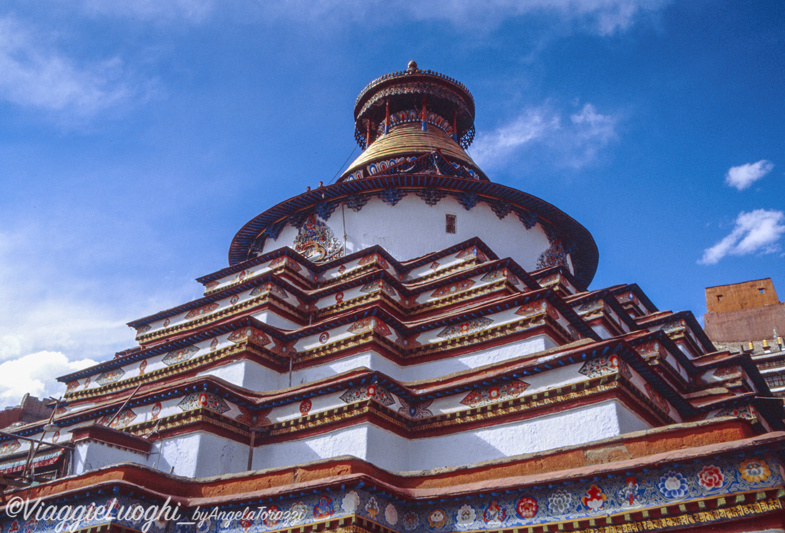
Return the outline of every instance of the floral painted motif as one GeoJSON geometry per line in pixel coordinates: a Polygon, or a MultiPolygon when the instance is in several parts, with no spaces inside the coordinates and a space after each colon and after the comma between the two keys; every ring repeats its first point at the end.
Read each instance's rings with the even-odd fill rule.
{"type": "Polygon", "coordinates": [[[96,380],[100,385],[105,385],[120,380],[124,376],[125,372],[122,368],[118,368],[113,370],[105,372],[99,375],[96,380]]]}
{"type": "Polygon", "coordinates": [[[329,340],[330,336],[328,332],[322,332],[319,337],[319,341],[321,344],[325,344],[329,340]]]}
{"type": "Polygon", "coordinates": [[[386,323],[374,317],[366,317],[354,323],[348,330],[349,333],[358,334],[374,330],[381,335],[387,336],[391,335],[391,331],[386,323]]]}
{"type": "Polygon", "coordinates": [[[748,420],[756,420],[757,417],[752,406],[748,405],[743,405],[745,406],[728,407],[721,410],[713,417],[719,417],[730,416],[747,419],[748,420]]]}
{"type": "Polygon", "coordinates": [[[218,340],[218,338],[213,338],[210,344],[210,347],[211,351],[216,349],[219,343],[218,340]]]}
{"type": "Polygon", "coordinates": [[[208,291],[214,289],[220,285],[220,281],[216,280],[209,282],[205,284],[205,290],[208,291]]]}
{"type": "Polygon", "coordinates": [[[410,511],[405,514],[402,519],[401,522],[403,526],[406,531],[412,531],[416,529],[419,524],[419,516],[414,512],[410,511]]]}
{"type": "Polygon", "coordinates": [[[78,388],[80,384],[78,380],[74,380],[76,381],[71,381],[67,383],[66,393],[69,393],[78,388]]]}
{"type": "Polygon", "coordinates": [[[343,245],[335,237],[332,231],[327,225],[312,214],[306,220],[303,225],[299,228],[298,233],[294,241],[294,249],[308,260],[318,263],[343,256],[343,245]]]}
{"type": "Polygon", "coordinates": [[[476,512],[474,508],[468,504],[464,504],[457,512],[455,522],[457,527],[462,528],[468,528],[475,522],[476,518],[476,512]]]}
{"type": "Polygon", "coordinates": [[[501,506],[496,498],[493,498],[483,513],[482,518],[485,523],[491,526],[498,526],[502,524],[507,517],[507,512],[505,508],[501,506]]]}
{"type": "Polygon", "coordinates": [[[166,365],[170,366],[190,359],[201,349],[194,345],[189,345],[179,349],[168,352],[161,361],[166,365]]]}
{"type": "Polygon", "coordinates": [[[707,489],[713,489],[722,487],[724,482],[724,475],[722,471],[719,467],[712,465],[704,467],[698,474],[698,481],[701,486],[707,489]]]}
{"type": "Polygon", "coordinates": [[[112,419],[110,426],[114,428],[118,428],[128,426],[137,416],[135,412],[131,409],[127,409],[112,419]]]}
{"type": "Polygon", "coordinates": [[[209,314],[219,307],[219,305],[216,301],[191,310],[185,315],[184,319],[190,319],[204,316],[209,314]]]}
{"type": "Polygon", "coordinates": [[[344,394],[340,396],[340,399],[346,403],[350,403],[360,401],[367,399],[373,399],[386,406],[392,405],[395,401],[393,395],[383,388],[375,384],[369,384],[371,385],[349,388],[344,394]]]}
{"type": "Polygon", "coordinates": [[[170,318],[167,318],[163,321],[162,326],[165,327],[169,326],[171,322],[170,318]]]}
{"type": "Polygon", "coordinates": [[[261,346],[265,346],[271,342],[271,338],[263,332],[257,329],[248,327],[242,329],[236,330],[230,334],[227,338],[230,342],[238,343],[246,340],[250,340],[261,346]]]}
{"type": "Polygon", "coordinates": [[[254,521],[254,517],[252,513],[249,509],[246,509],[243,514],[239,521],[239,522],[242,527],[245,532],[253,525],[254,521]]]}
{"type": "Polygon", "coordinates": [[[591,485],[589,489],[587,490],[586,495],[581,498],[583,505],[595,512],[602,509],[607,499],[607,497],[601,488],[596,485],[591,485]]]}
{"type": "Polygon", "coordinates": [[[680,499],[685,497],[689,489],[688,481],[680,472],[670,471],[661,477],[657,485],[660,492],[663,496],[669,499],[680,499]]]}
{"type": "Polygon", "coordinates": [[[449,326],[442,330],[437,336],[439,337],[448,339],[484,330],[493,323],[492,319],[485,317],[482,317],[473,319],[451,326],[449,326]]]}
{"type": "Polygon", "coordinates": [[[436,270],[439,268],[440,264],[436,261],[435,261],[430,265],[430,269],[435,271],[436,270]]]}
{"type": "Polygon", "coordinates": [[[17,450],[21,445],[18,440],[14,439],[14,440],[4,442],[0,448],[0,455],[10,454],[17,450]]]}
{"type": "Polygon", "coordinates": [[[359,497],[356,491],[350,491],[343,497],[341,505],[342,510],[347,513],[351,514],[355,512],[359,505],[359,497]]]}
{"type": "Polygon", "coordinates": [[[612,356],[596,358],[585,362],[578,372],[590,378],[591,378],[614,373],[618,371],[620,366],[620,361],[617,355],[610,355],[612,356]]]}
{"type": "Polygon", "coordinates": [[[270,282],[264,284],[256,287],[250,292],[249,296],[252,297],[258,296],[264,294],[271,294],[281,299],[288,299],[288,295],[285,290],[278,285],[270,282]]]}
{"type": "Polygon", "coordinates": [[[477,283],[471,279],[467,279],[456,283],[442,287],[436,290],[431,294],[431,298],[438,298],[458,293],[467,290],[477,283]]]}
{"type": "Polygon", "coordinates": [[[433,400],[427,400],[422,402],[409,404],[407,401],[399,397],[398,400],[401,406],[398,410],[398,412],[413,419],[423,418],[433,416],[432,412],[426,408],[429,407],[433,400]]]}
{"type": "Polygon", "coordinates": [[[486,255],[478,248],[476,246],[474,247],[468,248],[461,251],[456,257],[456,259],[469,259],[473,257],[477,257],[481,262],[485,262],[488,260],[486,255]]]}
{"type": "Polygon", "coordinates": [[[147,360],[143,360],[140,364],[139,367],[139,375],[143,375],[145,371],[148,364],[147,360]]]}
{"type": "Polygon", "coordinates": [[[307,399],[305,400],[304,400],[300,403],[299,410],[302,416],[306,416],[310,411],[312,407],[312,403],[311,400],[307,399]]]}
{"type": "Polygon", "coordinates": [[[380,510],[378,502],[374,496],[371,496],[368,502],[366,503],[365,508],[366,512],[374,519],[380,510]]]}
{"type": "Polygon", "coordinates": [[[160,401],[155,403],[153,407],[151,412],[152,416],[153,419],[157,419],[162,409],[162,405],[160,401]]]}
{"type": "Polygon", "coordinates": [[[211,411],[221,414],[229,410],[230,408],[222,398],[211,393],[205,392],[193,393],[187,395],[178,403],[178,407],[183,411],[187,411],[200,408],[205,408],[211,411]]]}
{"type": "Polygon", "coordinates": [[[771,471],[765,460],[755,459],[749,459],[742,462],[739,468],[742,477],[747,481],[751,483],[759,483],[767,481],[771,475],[771,471]]]}
{"type": "Polygon", "coordinates": [[[548,508],[553,515],[563,515],[569,512],[572,502],[572,496],[568,491],[561,489],[553,492],[548,499],[548,508]]]}
{"type": "Polygon", "coordinates": [[[358,266],[363,266],[375,262],[382,268],[385,269],[390,268],[387,262],[381,255],[377,254],[371,254],[364,257],[358,262],[358,266]]]}
{"type": "Polygon", "coordinates": [[[308,514],[308,508],[301,500],[293,505],[290,509],[290,513],[292,524],[305,521],[308,514]]]}
{"type": "Polygon", "coordinates": [[[269,419],[265,417],[271,412],[272,408],[267,408],[255,413],[245,407],[238,405],[238,408],[242,414],[235,416],[237,421],[253,427],[257,427],[270,424],[269,419]]]}
{"type": "Polygon", "coordinates": [[[529,496],[523,496],[517,503],[516,508],[516,512],[520,519],[528,519],[533,518],[537,514],[538,510],[538,505],[537,501],[533,498],[529,496]]]}
{"type": "Polygon", "coordinates": [[[335,296],[336,303],[340,303],[343,301],[344,297],[344,293],[342,291],[338,291],[340,292],[335,293],[334,298],[335,296]]]}
{"type": "Polygon", "coordinates": [[[447,519],[447,515],[444,510],[439,508],[434,510],[430,512],[428,516],[428,520],[430,527],[434,528],[438,528],[443,527],[447,519]]]}
{"type": "Polygon", "coordinates": [[[521,316],[525,318],[536,316],[542,314],[546,312],[546,308],[547,302],[544,300],[537,300],[539,301],[530,302],[522,306],[515,311],[515,314],[521,316]]]}
{"type": "Polygon", "coordinates": [[[508,280],[512,284],[518,286],[520,282],[517,277],[510,273],[506,267],[502,269],[494,270],[484,275],[479,281],[488,283],[497,281],[502,280],[508,280]]]}
{"type": "Polygon", "coordinates": [[[397,297],[397,293],[393,287],[390,284],[383,280],[379,280],[377,281],[365,284],[361,287],[360,292],[365,293],[373,292],[379,290],[384,292],[393,297],[397,297]]]}
{"type": "Polygon", "coordinates": [[[396,524],[398,520],[398,514],[397,510],[391,502],[385,508],[385,517],[386,521],[392,525],[396,524]]]}
{"type": "Polygon", "coordinates": [[[479,390],[470,392],[460,403],[474,407],[518,397],[529,387],[528,383],[518,380],[514,380],[498,386],[493,386],[479,390]]]}
{"type": "Polygon", "coordinates": [[[282,517],[282,512],[276,505],[272,505],[266,509],[266,512],[262,513],[262,520],[265,526],[269,528],[272,528],[277,525],[280,521],[282,517]]]}
{"type": "Polygon", "coordinates": [[[233,295],[230,300],[230,304],[233,305],[237,304],[239,300],[239,296],[237,295],[233,295]]]}
{"type": "Polygon", "coordinates": [[[136,328],[136,332],[138,336],[139,335],[151,330],[152,328],[149,324],[145,324],[140,326],[136,328]]]}
{"type": "Polygon", "coordinates": [[[313,514],[316,519],[327,518],[333,515],[335,511],[332,499],[326,495],[322,495],[320,498],[318,503],[314,506],[313,510],[313,514]]]}

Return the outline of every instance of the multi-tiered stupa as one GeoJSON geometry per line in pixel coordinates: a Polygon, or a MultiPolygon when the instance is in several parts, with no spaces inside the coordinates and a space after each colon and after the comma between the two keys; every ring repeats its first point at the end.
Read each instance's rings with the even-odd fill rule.
{"type": "MultiPolygon", "coordinates": [[[[691,313],[658,311],[636,284],[588,291],[599,257],[590,233],[559,209],[531,195],[491,182],[465,151],[474,136],[474,100],[463,84],[411,63],[407,70],[377,78],[360,93],[355,106],[356,140],[365,149],[335,184],[317,187],[272,207],[247,223],[232,240],[227,268],[200,278],[205,297],[132,322],[139,344],[100,365],[63,377],[68,392],[52,420],[24,426],[0,440],[0,472],[8,486],[5,497],[40,498],[47,506],[86,505],[103,512],[65,527],[84,532],[241,533],[336,531],[356,532],[547,531],[783,531],[782,409],[747,356],[717,352],[691,313]],[[180,513],[155,520],[122,512],[139,503],[145,510],[168,500],[180,513]]],[[[1,533],[50,533],[63,523],[56,518],[10,515],[7,503],[1,533]]]]}

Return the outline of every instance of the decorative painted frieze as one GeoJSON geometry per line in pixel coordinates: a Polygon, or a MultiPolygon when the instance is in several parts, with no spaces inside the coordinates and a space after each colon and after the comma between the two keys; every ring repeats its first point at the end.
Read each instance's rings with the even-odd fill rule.
{"type": "Polygon", "coordinates": [[[495,270],[484,275],[480,280],[482,282],[489,283],[501,280],[506,280],[515,286],[519,286],[520,282],[516,276],[509,272],[509,270],[505,268],[501,269],[495,270]]]}
{"type": "Polygon", "coordinates": [[[187,395],[178,403],[178,407],[183,411],[187,411],[201,408],[205,408],[211,411],[221,414],[229,410],[230,408],[223,398],[212,393],[206,392],[192,393],[187,395]]]}
{"type": "Polygon", "coordinates": [[[492,319],[485,317],[480,317],[478,318],[472,319],[445,328],[437,334],[437,337],[448,339],[481,331],[487,328],[494,322],[492,319]]]}
{"type": "Polygon", "coordinates": [[[497,386],[493,386],[472,391],[459,402],[470,407],[476,407],[521,396],[528,387],[529,389],[529,384],[520,380],[514,380],[497,386]]]}
{"type": "Polygon", "coordinates": [[[427,408],[432,404],[433,400],[425,400],[425,401],[409,403],[401,397],[397,397],[398,403],[402,406],[398,408],[398,412],[412,419],[418,419],[433,416],[433,413],[427,408]]]}
{"type": "Polygon", "coordinates": [[[607,357],[600,357],[586,361],[578,371],[589,378],[591,378],[619,372],[626,376],[629,380],[632,376],[628,367],[625,362],[620,360],[618,356],[614,354],[607,357]]]}
{"type": "Polygon", "coordinates": [[[162,362],[164,365],[169,366],[191,359],[194,355],[200,351],[200,347],[193,345],[189,345],[169,352],[163,357],[162,362]]]}
{"type": "Polygon", "coordinates": [[[185,315],[184,319],[189,320],[189,319],[198,318],[209,314],[216,310],[220,305],[216,302],[212,302],[214,303],[207,304],[191,310],[185,315]]]}
{"type": "Polygon", "coordinates": [[[256,287],[250,292],[249,296],[252,297],[258,296],[264,294],[272,294],[282,299],[288,299],[288,293],[277,284],[270,282],[264,284],[256,287]]]}
{"type": "MultiPolygon", "coordinates": [[[[96,382],[101,385],[106,385],[115,382],[119,380],[125,375],[125,371],[121,368],[117,368],[112,370],[101,373],[96,379],[96,382]]],[[[85,386],[87,388],[87,382],[85,386]]]]}
{"type": "Polygon", "coordinates": [[[370,384],[366,386],[352,387],[340,396],[341,400],[346,403],[351,403],[369,399],[373,399],[385,406],[389,406],[395,404],[395,397],[384,388],[376,384],[370,384]]]}
{"type": "Polygon", "coordinates": [[[255,328],[248,327],[233,331],[227,338],[230,342],[237,343],[250,340],[261,346],[265,346],[271,343],[272,341],[269,336],[262,331],[255,328]]]}
{"type": "Polygon", "coordinates": [[[374,317],[367,317],[362,319],[361,319],[352,324],[348,330],[349,333],[356,334],[364,333],[370,331],[374,331],[382,335],[387,336],[391,335],[392,333],[386,323],[374,317]]]}
{"type": "Polygon", "coordinates": [[[361,287],[360,292],[364,293],[368,293],[378,291],[382,291],[396,299],[398,295],[397,292],[390,284],[383,280],[379,280],[369,283],[365,284],[361,287]]]}
{"type": "Polygon", "coordinates": [[[470,279],[466,279],[459,282],[439,288],[432,293],[430,297],[433,298],[439,298],[447,296],[461,292],[467,290],[476,284],[475,280],[470,279]]]}

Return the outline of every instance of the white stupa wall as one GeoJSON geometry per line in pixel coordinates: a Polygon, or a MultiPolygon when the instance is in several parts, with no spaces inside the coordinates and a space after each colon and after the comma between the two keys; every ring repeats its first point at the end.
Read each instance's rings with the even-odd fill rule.
{"type": "MultiPolygon", "coordinates": [[[[378,244],[399,261],[405,261],[444,249],[474,237],[479,237],[501,258],[510,257],[528,271],[536,270],[539,256],[551,246],[540,223],[528,230],[513,211],[500,220],[485,202],[478,202],[471,210],[467,210],[452,196],[448,195],[433,206],[429,206],[411,191],[393,207],[375,196],[358,212],[341,205],[333,212],[326,223],[335,239],[343,245],[345,236],[345,253],[350,254],[378,244]],[[446,233],[446,218],[448,214],[456,216],[455,233],[446,233]]],[[[294,248],[298,232],[297,228],[287,224],[275,240],[269,239],[265,242],[263,254],[287,246],[294,248]]]]}
{"type": "MultiPolygon", "coordinates": [[[[366,368],[378,371],[394,379],[401,381],[412,381],[424,379],[434,379],[453,373],[468,370],[492,363],[513,359],[543,351],[555,347],[556,343],[546,335],[539,335],[508,344],[474,351],[446,359],[405,366],[401,366],[373,351],[364,352],[319,365],[293,371],[291,385],[299,385],[330,377],[358,368],[366,368]]],[[[287,372],[280,373],[249,360],[239,360],[203,371],[198,376],[210,375],[221,378],[232,384],[255,391],[271,391],[289,387],[289,376],[287,372]]]]}

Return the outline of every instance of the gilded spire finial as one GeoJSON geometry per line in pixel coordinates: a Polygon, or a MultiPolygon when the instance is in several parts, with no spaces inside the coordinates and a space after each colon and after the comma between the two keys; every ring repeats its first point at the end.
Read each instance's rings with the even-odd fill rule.
{"type": "Polygon", "coordinates": [[[410,71],[414,71],[418,70],[418,67],[416,61],[412,60],[408,63],[408,70],[410,71]]]}

